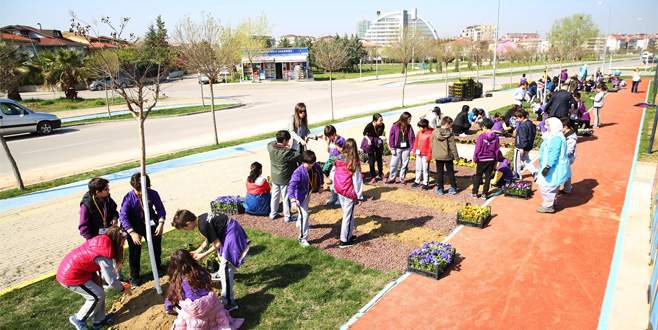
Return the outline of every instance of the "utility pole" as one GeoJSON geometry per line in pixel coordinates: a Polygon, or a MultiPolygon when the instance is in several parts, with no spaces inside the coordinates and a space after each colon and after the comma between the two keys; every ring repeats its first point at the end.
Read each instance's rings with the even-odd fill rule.
{"type": "MultiPolygon", "coordinates": [[[[658,115],[654,116],[654,117],[652,129],[649,142],[647,153],[651,154],[652,152],[654,142],[654,138],[656,133],[656,129],[658,124],[658,115]]],[[[656,66],[652,89],[653,96],[654,96],[652,100],[646,100],[652,104],[648,106],[651,106],[656,107],[656,94],[658,87],[658,66],[656,66]]]]}
{"type": "Polygon", "coordinates": [[[501,0],[498,0],[497,17],[496,31],[494,41],[494,47],[493,52],[494,50],[493,63],[493,85],[492,90],[496,90],[496,76],[497,54],[498,32],[499,28],[500,20],[500,6],[501,0]]]}

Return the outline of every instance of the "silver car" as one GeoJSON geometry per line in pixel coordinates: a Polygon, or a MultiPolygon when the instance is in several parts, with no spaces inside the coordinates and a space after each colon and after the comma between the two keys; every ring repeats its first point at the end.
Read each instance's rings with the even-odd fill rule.
{"type": "Polygon", "coordinates": [[[52,114],[35,112],[19,104],[19,103],[9,99],[0,98],[0,134],[5,135],[25,133],[36,133],[42,135],[46,135],[50,134],[56,129],[61,127],[61,120],[56,116],[52,114]]]}

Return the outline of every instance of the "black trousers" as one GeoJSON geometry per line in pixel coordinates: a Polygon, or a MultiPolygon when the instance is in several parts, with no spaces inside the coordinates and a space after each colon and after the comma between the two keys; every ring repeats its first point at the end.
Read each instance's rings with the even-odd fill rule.
{"type": "Polygon", "coordinates": [[[373,178],[376,176],[375,163],[377,164],[378,174],[379,177],[383,177],[383,150],[376,148],[372,148],[368,154],[368,161],[369,165],[370,177],[373,178]]]}
{"type": "Polygon", "coordinates": [[[453,133],[456,137],[457,136],[463,133],[466,134],[470,133],[469,132],[469,128],[467,127],[465,127],[453,125],[452,127],[453,133]]]}
{"type": "Polygon", "coordinates": [[[454,164],[452,160],[445,161],[439,160],[434,161],[437,169],[435,178],[437,185],[437,189],[443,189],[444,183],[444,173],[447,174],[449,180],[452,188],[457,189],[455,174],[454,169],[454,164]],[[445,166],[445,172],[443,171],[445,166]]]}
{"type": "MultiPolygon", "coordinates": [[[[131,237],[127,237],[126,240],[128,241],[129,251],[129,255],[130,275],[132,279],[138,279],[140,275],[140,270],[141,252],[142,246],[133,243],[131,237]]],[[[158,226],[151,226],[151,232],[153,239],[153,245],[156,262],[156,266],[159,270],[162,268],[161,263],[161,255],[162,249],[161,244],[162,236],[155,236],[155,228],[158,226]]],[[[142,245],[146,245],[146,234],[143,228],[141,229],[134,230],[139,234],[145,238],[145,239],[142,245]]]]}
{"type": "Polygon", "coordinates": [[[473,177],[473,183],[472,194],[478,194],[479,188],[482,180],[484,174],[484,181],[483,194],[486,195],[488,194],[490,187],[490,183],[492,175],[496,162],[494,161],[487,161],[483,162],[478,162],[476,165],[476,173],[473,177]]]}
{"type": "Polygon", "coordinates": [[[634,93],[638,93],[639,81],[632,81],[632,85],[631,92],[634,93]]]}

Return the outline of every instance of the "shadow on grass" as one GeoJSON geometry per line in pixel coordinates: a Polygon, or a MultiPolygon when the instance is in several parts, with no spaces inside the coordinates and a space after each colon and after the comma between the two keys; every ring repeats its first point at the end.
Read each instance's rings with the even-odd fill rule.
{"type": "Polygon", "coordinates": [[[241,306],[236,316],[245,318],[245,323],[242,328],[245,329],[250,329],[255,327],[261,323],[261,317],[275,298],[276,292],[270,292],[274,289],[282,289],[302,280],[308,276],[311,271],[311,266],[307,264],[290,263],[286,263],[281,265],[273,266],[264,269],[257,272],[247,273],[236,273],[236,282],[240,282],[249,287],[263,286],[260,290],[249,294],[237,300],[238,305],[241,306]]]}

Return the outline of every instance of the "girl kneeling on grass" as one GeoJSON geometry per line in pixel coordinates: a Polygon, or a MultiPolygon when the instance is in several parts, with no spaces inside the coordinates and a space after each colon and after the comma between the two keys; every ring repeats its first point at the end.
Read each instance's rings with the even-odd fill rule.
{"type": "Polygon", "coordinates": [[[338,194],[342,210],[342,219],[339,248],[343,248],[353,245],[355,238],[353,235],[355,225],[354,218],[354,208],[359,198],[359,192],[362,191],[362,185],[361,170],[357,146],[355,140],[351,138],[347,140],[343,149],[344,159],[338,159],[335,163],[333,176],[334,180],[334,186],[338,194]]]}
{"type": "Polygon", "coordinates": [[[234,301],[233,281],[235,269],[240,267],[248,253],[250,242],[244,230],[236,220],[228,218],[225,214],[217,214],[213,215],[203,214],[198,218],[191,212],[187,210],[178,210],[175,215],[172,221],[172,226],[177,229],[193,231],[196,227],[206,240],[195,251],[191,252],[191,256],[198,261],[203,259],[212,253],[217,253],[220,266],[219,271],[212,276],[213,280],[219,279],[221,283],[221,290],[222,302],[227,310],[230,311],[238,309],[238,305],[234,301]]]}
{"type": "Polygon", "coordinates": [[[121,264],[123,260],[123,247],[125,240],[124,234],[119,227],[113,226],[108,229],[106,234],[96,236],[88,240],[67,254],[58,267],[56,278],[61,285],[85,298],[85,302],[81,308],[76,314],[69,317],[69,321],[77,330],[87,329],[87,319],[93,316],[93,329],[99,329],[104,326],[112,324],[112,314],[105,314],[105,293],[97,273],[99,270],[103,280],[111,287],[123,293],[126,289],[117,277],[113,263],[121,264]]]}
{"type": "Polygon", "coordinates": [[[170,284],[164,304],[166,312],[178,315],[173,325],[173,329],[184,329],[188,328],[201,329],[238,329],[245,319],[233,319],[226,310],[213,291],[211,277],[207,270],[198,264],[187,250],[177,249],[171,256],[168,271],[170,284]]]}

